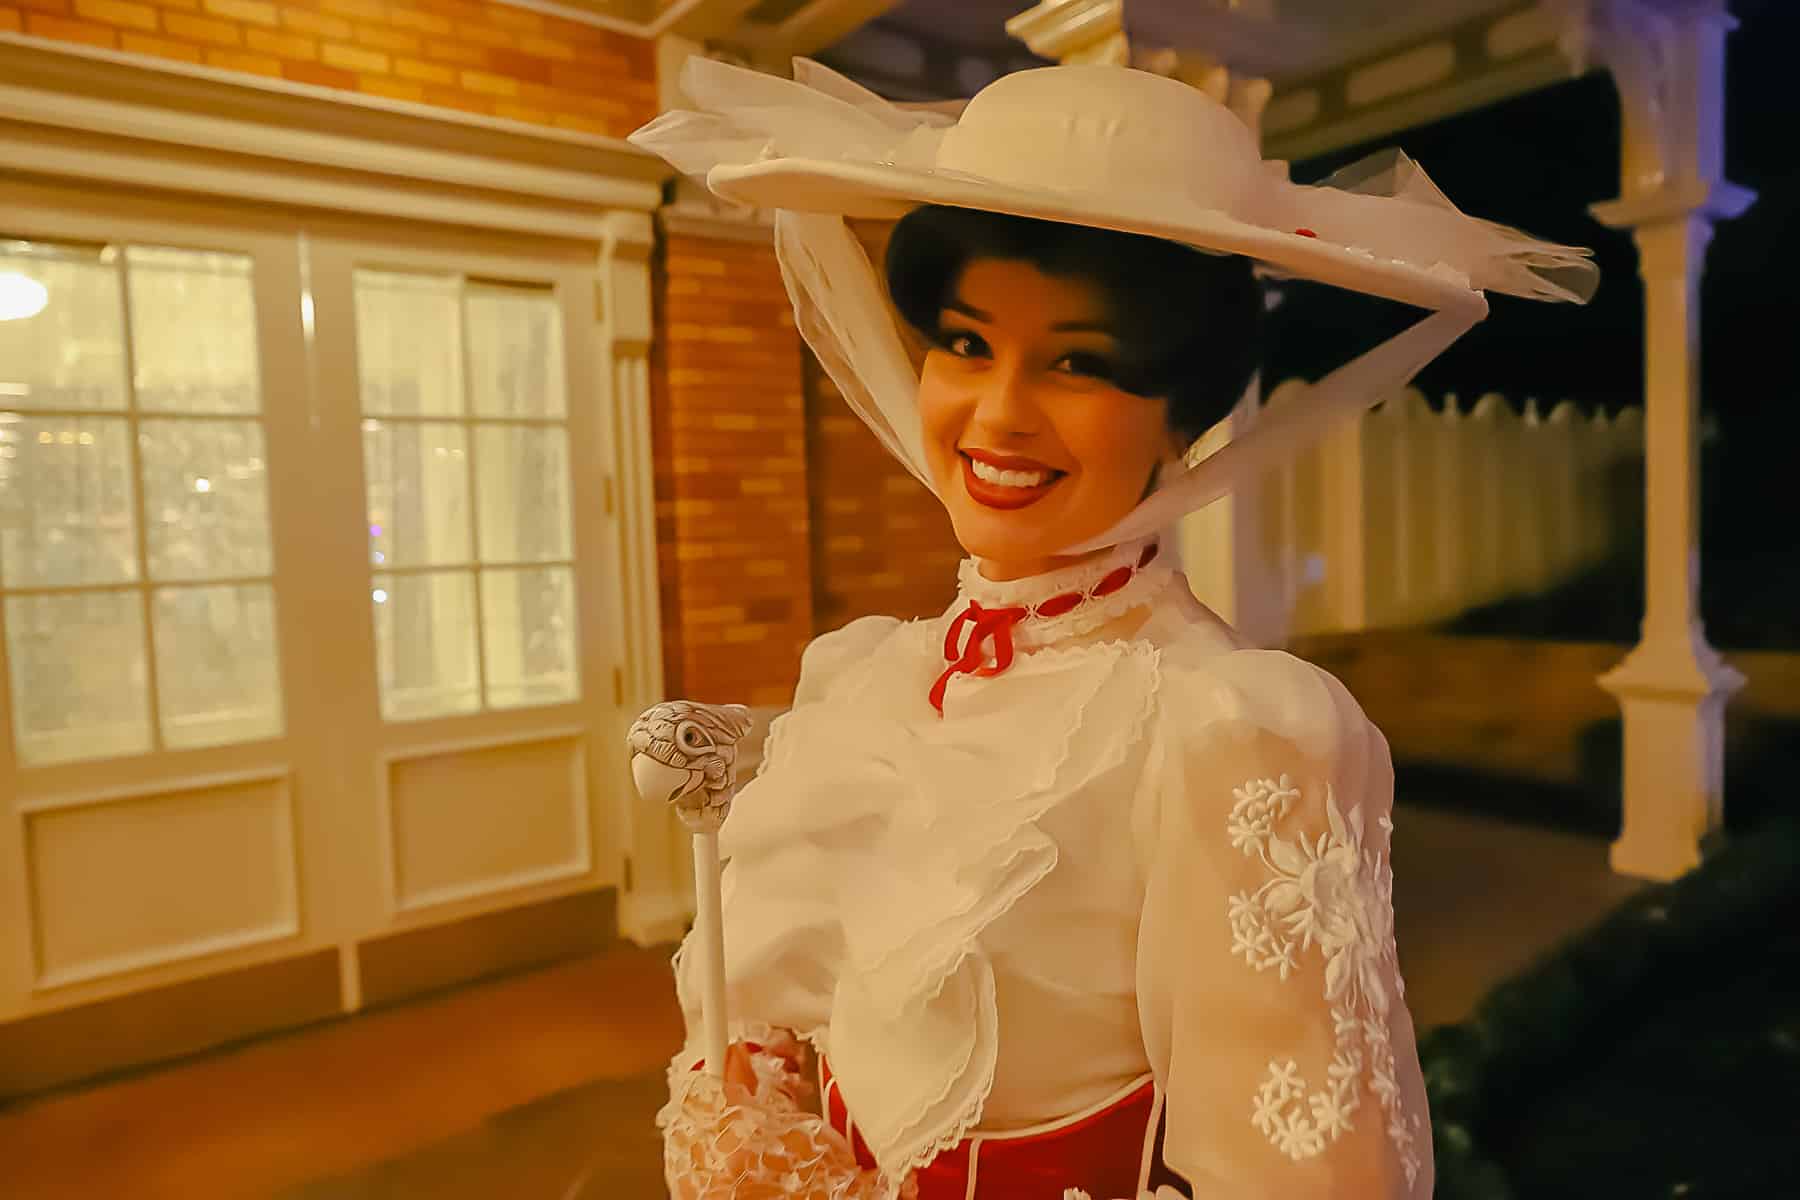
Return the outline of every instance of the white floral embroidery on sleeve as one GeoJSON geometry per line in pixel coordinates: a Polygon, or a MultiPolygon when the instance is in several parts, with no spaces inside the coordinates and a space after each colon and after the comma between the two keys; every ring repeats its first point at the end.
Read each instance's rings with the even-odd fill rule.
{"type": "MultiPolygon", "coordinates": [[[[1392,1002],[1386,981],[1393,979],[1401,996],[1393,931],[1392,874],[1386,854],[1364,846],[1363,809],[1355,805],[1346,817],[1329,788],[1325,796],[1329,829],[1310,842],[1303,833],[1291,842],[1276,832],[1302,794],[1285,774],[1279,780],[1253,780],[1236,789],[1227,828],[1233,847],[1262,862],[1272,877],[1254,892],[1239,892],[1228,899],[1234,953],[1259,972],[1274,969],[1284,982],[1297,967],[1298,959],[1316,946],[1326,962],[1324,996],[1333,1016],[1335,1051],[1325,1088],[1310,1091],[1295,1061],[1272,1061],[1252,1104],[1251,1123],[1293,1161],[1316,1156],[1354,1126],[1366,1070],[1410,1187],[1420,1168],[1419,1140],[1425,1135],[1422,1115],[1403,1112],[1386,1017],[1392,1002]]],[[[1379,827],[1391,833],[1392,823],[1383,815],[1379,827]]]]}

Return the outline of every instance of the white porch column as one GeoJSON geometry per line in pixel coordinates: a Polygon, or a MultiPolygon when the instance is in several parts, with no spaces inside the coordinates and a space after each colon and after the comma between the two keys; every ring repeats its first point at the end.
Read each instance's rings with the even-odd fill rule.
{"type": "MultiPolygon", "coordinates": [[[[1280,513],[1264,501],[1268,490],[1281,484],[1278,469],[1238,492],[1221,498],[1181,520],[1178,533],[1181,562],[1195,597],[1257,646],[1277,648],[1286,644],[1292,632],[1292,603],[1281,566],[1271,552],[1273,541],[1263,523],[1280,513]]],[[[1262,384],[1258,374],[1235,412],[1206,435],[1191,454],[1195,460],[1213,453],[1253,426],[1261,411],[1262,384]]]]}
{"type": "Polygon", "coordinates": [[[1025,43],[1036,54],[1065,63],[1105,63],[1123,65],[1129,60],[1129,50],[1122,23],[1123,0],[1041,0],[1037,5],[1008,19],[1004,28],[1010,36],[1025,43]]]}
{"type": "Polygon", "coordinates": [[[1623,829],[1610,854],[1615,871],[1652,879],[1673,879],[1699,863],[1701,839],[1722,826],[1724,707],[1744,681],[1707,642],[1699,609],[1699,288],[1713,222],[1739,215],[1755,197],[1722,179],[1724,40],[1734,23],[1718,0],[1595,0],[1576,48],[1591,51],[1612,69],[1619,87],[1625,123],[1621,199],[1594,206],[1594,214],[1607,225],[1633,230],[1644,287],[1646,366],[1646,597],[1640,644],[1599,682],[1620,701],[1624,724],[1623,829]]]}
{"type": "Polygon", "coordinates": [[[1216,59],[1190,49],[1132,46],[1123,29],[1124,0],[1042,0],[1006,21],[1006,32],[1037,54],[1065,64],[1088,63],[1131,65],[1189,83],[1231,108],[1260,137],[1261,115],[1273,92],[1268,80],[1234,74],[1216,59]]]}

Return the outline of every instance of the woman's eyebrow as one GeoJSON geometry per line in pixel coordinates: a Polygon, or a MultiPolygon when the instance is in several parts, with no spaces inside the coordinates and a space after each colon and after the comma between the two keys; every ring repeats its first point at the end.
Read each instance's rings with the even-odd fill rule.
{"type": "MultiPolygon", "coordinates": [[[[1107,335],[1117,340],[1118,335],[1111,322],[1095,317],[1054,323],[1050,328],[1056,332],[1093,332],[1107,335]]],[[[957,313],[979,322],[992,324],[993,320],[992,314],[979,309],[956,297],[951,297],[943,302],[944,310],[957,313]]]]}
{"type": "Polygon", "coordinates": [[[943,302],[943,309],[966,316],[974,320],[990,324],[993,320],[992,315],[974,307],[956,297],[951,297],[943,302]]]}

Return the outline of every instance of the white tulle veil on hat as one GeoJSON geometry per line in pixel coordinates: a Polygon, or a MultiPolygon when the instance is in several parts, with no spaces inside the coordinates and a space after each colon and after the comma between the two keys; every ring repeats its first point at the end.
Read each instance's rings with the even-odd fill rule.
{"type": "Polygon", "coordinates": [[[875,270],[846,221],[857,218],[894,219],[924,204],[951,205],[1156,236],[1213,252],[1246,254],[1274,274],[1328,283],[1429,310],[1420,321],[1312,385],[1305,403],[1263,414],[1254,427],[1195,464],[1163,473],[1156,490],[1109,530],[1063,552],[1085,552],[1147,535],[1208,504],[1395,391],[1487,313],[1486,289],[1545,300],[1584,301],[1598,281],[1587,251],[1544,242],[1459,212],[1406,156],[1390,151],[1346,168],[1318,187],[1291,184],[1282,163],[1264,163],[1248,128],[1223,106],[1186,84],[1130,68],[1095,65],[1049,67],[1007,75],[980,92],[955,118],[939,108],[895,105],[812,61],[797,60],[792,81],[696,57],[685,66],[680,85],[700,110],[668,112],[630,136],[726,199],[775,210],[775,247],[801,332],[846,399],[892,455],[932,490],[917,407],[918,378],[875,270]]]}

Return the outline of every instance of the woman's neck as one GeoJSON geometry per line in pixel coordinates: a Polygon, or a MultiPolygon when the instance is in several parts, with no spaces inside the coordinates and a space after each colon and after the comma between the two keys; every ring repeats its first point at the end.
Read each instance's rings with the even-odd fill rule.
{"type": "Polygon", "coordinates": [[[1148,613],[1131,611],[1152,604],[1176,571],[1174,559],[1161,553],[1160,538],[1151,537],[1084,554],[1042,559],[1034,562],[1000,560],[991,574],[982,560],[966,559],[959,568],[958,600],[949,616],[964,619],[1008,619],[1011,643],[1022,652],[1044,646],[1074,644],[1099,631],[1108,639],[1131,637],[1148,613]]]}
{"type": "Polygon", "coordinates": [[[1012,582],[1050,573],[1087,562],[1107,554],[1111,548],[1107,547],[1077,555],[1055,556],[1032,560],[1004,560],[981,558],[976,560],[981,577],[993,582],[1012,582]]]}

